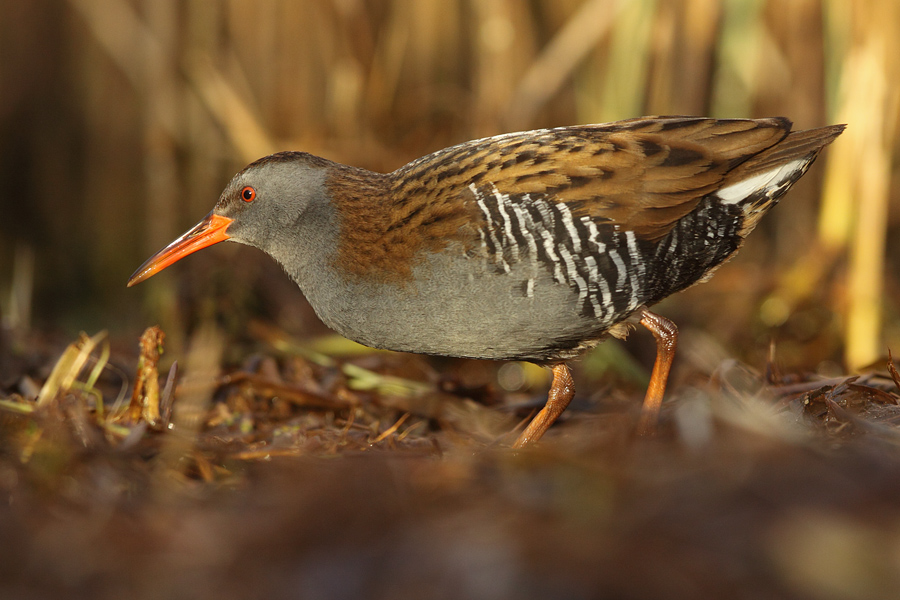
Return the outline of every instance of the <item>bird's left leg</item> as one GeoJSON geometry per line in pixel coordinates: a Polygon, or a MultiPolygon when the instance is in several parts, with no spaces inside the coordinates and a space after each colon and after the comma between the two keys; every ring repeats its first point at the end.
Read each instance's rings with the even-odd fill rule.
{"type": "Polygon", "coordinates": [[[661,316],[644,309],[641,313],[640,323],[648,329],[655,336],[657,347],[657,355],[644,401],[638,427],[638,435],[647,435],[653,433],[656,429],[661,405],[677,344],[678,328],[673,322],[661,316]]]}

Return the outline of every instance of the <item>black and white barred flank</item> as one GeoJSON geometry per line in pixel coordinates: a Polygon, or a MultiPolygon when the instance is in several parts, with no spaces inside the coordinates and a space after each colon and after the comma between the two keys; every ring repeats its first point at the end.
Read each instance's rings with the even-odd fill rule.
{"type": "Polygon", "coordinates": [[[535,282],[541,269],[546,270],[557,284],[567,284],[578,296],[579,315],[613,325],[643,306],[648,306],[701,280],[736,251],[761,214],[773,206],[804,173],[814,157],[805,157],[730,185],[706,196],[693,211],[678,221],[670,231],[658,241],[641,239],[631,230],[587,215],[575,217],[565,202],[555,201],[540,194],[509,195],[494,187],[469,186],[484,219],[484,226],[479,231],[482,243],[496,269],[508,274],[513,266],[525,262],[533,271],[524,285],[523,294],[533,298],[535,282]]]}

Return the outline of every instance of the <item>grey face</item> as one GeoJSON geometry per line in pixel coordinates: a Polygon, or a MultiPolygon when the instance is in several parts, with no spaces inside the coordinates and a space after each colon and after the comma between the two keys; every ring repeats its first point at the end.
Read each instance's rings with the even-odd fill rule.
{"type": "Polygon", "coordinates": [[[336,220],[333,207],[328,201],[324,186],[328,166],[334,164],[306,153],[286,152],[265,157],[251,164],[235,176],[225,189],[213,210],[199,223],[146,261],[129,279],[129,286],[143,281],[193,252],[226,240],[230,240],[260,248],[277,260],[298,283],[321,268],[332,251],[336,238],[336,220]]]}
{"type": "Polygon", "coordinates": [[[297,241],[303,230],[315,225],[318,200],[321,200],[325,171],[321,166],[311,164],[301,155],[288,158],[282,155],[274,155],[251,165],[236,175],[224,190],[214,209],[214,213],[233,220],[227,231],[229,239],[259,248],[271,254],[282,263],[289,258],[277,252],[290,239],[297,241]]]}

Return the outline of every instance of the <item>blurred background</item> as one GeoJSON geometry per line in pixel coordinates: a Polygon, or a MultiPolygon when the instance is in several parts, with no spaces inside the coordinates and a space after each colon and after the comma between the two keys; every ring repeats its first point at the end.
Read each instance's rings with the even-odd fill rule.
{"type": "MultiPolygon", "coordinates": [[[[256,250],[225,244],[195,255],[137,288],[125,289],[126,279],[145,258],[206,215],[232,174],[253,159],[278,150],[297,149],[373,170],[388,171],[426,153],[473,138],[515,130],[607,121],[649,114],[683,114],[728,117],[789,116],[797,129],[848,122],[847,131],[752,235],[742,253],[708,283],[666,301],[660,309],[686,331],[687,352],[714,361],[729,354],[760,366],[773,339],[784,366],[828,373],[861,367],[900,347],[900,199],[895,175],[900,88],[900,4],[894,0],[381,0],[0,0],[0,173],[5,191],[0,204],[0,308],[6,331],[74,333],[104,329],[131,345],[142,327],[160,322],[176,348],[198,322],[213,319],[236,336],[253,316],[300,336],[324,333],[301,294],[270,259],[256,250]]],[[[644,335],[643,350],[652,358],[652,340],[644,335]]]]}

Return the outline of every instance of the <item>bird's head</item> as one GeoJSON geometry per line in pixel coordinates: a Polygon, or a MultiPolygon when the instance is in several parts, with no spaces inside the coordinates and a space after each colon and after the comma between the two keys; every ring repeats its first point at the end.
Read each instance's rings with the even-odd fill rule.
{"type": "Polygon", "coordinates": [[[222,193],[213,210],[196,225],[152,256],[136,270],[127,283],[129,287],[143,281],[188,255],[217,243],[228,240],[254,246],[274,255],[277,246],[284,243],[285,232],[295,232],[299,237],[301,225],[315,225],[315,219],[307,219],[309,210],[322,196],[328,161],[306,153],[294,152],[282,152],[257,160],[235,175],[222,193]]]}

